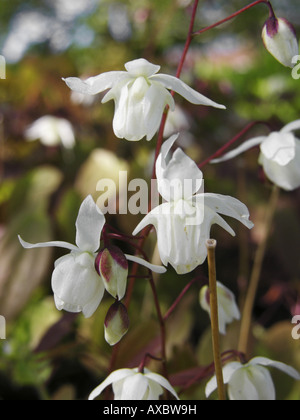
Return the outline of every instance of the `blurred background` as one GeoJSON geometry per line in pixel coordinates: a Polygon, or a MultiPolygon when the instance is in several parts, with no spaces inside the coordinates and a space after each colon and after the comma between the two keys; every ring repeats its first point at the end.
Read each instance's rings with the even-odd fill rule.
{"type": "MultiPolygon", "coordinates": [[[[89,319],[55,310],[51,287],[51,276],[54,261],[65,251],[51,248],[24,250],[17,240],[18,233],[29,243],[58,240],[74,243],[76,218],[81,201],[90,193],[97,200],[96,184],[102,177],[117,180],[119,171],[127,170],[129,179],[150,178],[156,141],[132,143],[116,138],[112,130],[113,102],[101,106],[101,95],[88,97],[72,93],[61,78],[72,76],[84,78],[113,70],[123,70],[125,62],[142,57],[161,66],[161,72],[175,75],[187,34],[193,1],[187,0],[38,0],[2,0],[0,10],[0,52],[6,60],[6,78],[0,80],[0,314],[6,318],[6,340],[0,340],[0,399],[84,399],[106,376],[112,349],[104,340],[103,320],[112,300],[106,295],[95,315],[89,319]]],[[[166,135],[181,130],[180,144],[197,163],[204,160],[251,122],[257,120],[268,122],[275,130],[300,117],[300,82],[292,78],[290,69],[282,67],[265,49],[261,40],[261,32],[269,10],[263,5],[259,5],[230,22],[195,38],[189,51],[181,77],[184,81],[212,99],[227,106],[227,111],[194,106],[177,96],[177,117],[169,120],[166,135]]],[[[300,190],[289,193],[282,192],[264,265],[254,315],[253,354],[264,355],[289,364],[300,370],[300,340],[291,339],[291,317],[300,313],[300,264],[299,260],[300,216],[300,190]]],[[[234,239],[216,227],[213,233],[219,244],[217,265],[219,280],[230,288],[242,303],[255,250],[262,237],[264,212],[271,188],[257,165],[258,152],[254,150],[231,162],[203,168],[206,192],[234,195],[248,205],[255,228],[249,233],[230,220],[238,235],[234,239]]],[[[173,383],[182,386],[178,373],[211,363],[209,316],[199,307],[197,286],[194,293],[188,293],[167,324],[167,346],[169,370],[174,374],[173,383]]],[[[134,367],[139,364],[145,351],[157,351],[159,330],[152,299],[146,280],[136,281],[129,313],[131,326],[120,347],[115,367],[134,367]]],[[[201,0],[194,29],[200,29],[224,18],[247,4],[246,0],[201,0]]],[[[156,282],[163,312],[167,310],[194,273],[180,277],[171,269],[156,282]]],[[[300,9],[298,0],[273,0],[272,4],[277,15],[292,21],[299,35],[300,9]]],[[[300,399],[300,387],[287,377],[276,372],[274,376],[279,399],[300,399]]],[[[110,224],[126,234],[130,234],[142,216],[119,215],[106,217],[110,224]]],[[[238,324],[233,324],[222,342],[223,350],[236,348],[238,324]]],[[[205,380],[181,394],[181,398],[202,399],[205,380]]],[[[256,126],[245,138],[269,133],[263,126],[256,126]]],[[[150,256],[156,240],[153,234],[146,245],[150,256]]],[[[206,275],[206,264],[195,274],[206,275]]],[[[123,249],[132,253],[132,249],[123,244],[123,249]]]]}

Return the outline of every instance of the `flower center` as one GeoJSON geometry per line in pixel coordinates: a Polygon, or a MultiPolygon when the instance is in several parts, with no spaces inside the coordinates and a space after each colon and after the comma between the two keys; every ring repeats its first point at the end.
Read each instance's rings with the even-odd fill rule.
{"type": "Polygon", "coordinates": [[[132,95],[136,100],[140,100],[144,97],[146,93],[149,88],[149,85],[145,77],[141,76],[134,81],[132,86],[130,90],[130,92],[132,95]]]}

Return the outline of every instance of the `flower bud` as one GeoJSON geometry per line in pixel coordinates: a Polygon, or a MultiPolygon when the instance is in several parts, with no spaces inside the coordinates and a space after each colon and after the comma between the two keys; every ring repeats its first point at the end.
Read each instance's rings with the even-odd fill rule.
{"type": "Polygon", "coordinates": [[[105,341],[112,346],[119,342],[121,339],[127,332],[129,328],[129,319],[127,309],[121,302],[117,301],[113,304],[112,304],[108,311],[104,322],[105,336],[105,341]]]}
{"type": "MultiPolygon", "coordinates": [[[[234,319],[238,320],[240,317],[240,313],[236,303],[234,294],[226,287],[221,283],[217,281],[218,312],[219,314],[219,330],[221,334],[226,335],[226,324],[231,323],[234,319]]],[[[208,286],[204,286],[200,291],[200,294],[199,298],[201,307],[210,314],[210,292],[208,286]]]]}
{"type": "Polygon", "coordinates": [[[120,300],[124,297],[126,290],[128,271],[128,263],[126,258],[123,252],[117,247],[113,246],[109,246],[109,247],[102,249],[98,254],[95,261],[95,266],[96,270],[101,277],[104,283],[106,290],[116,299],[120,300]]]}
{"type": "Polygon", "coordinates": [[[293,67],[292,61],[293,57],[299,54],[299,48],[295,30],[291,23],[283,18],[276,18],[275,16],[271,16],[266,22],[263,28],[262,37],[264,44],[266,48],[274,57],[277,60],[282,64],[287,67],[293,67]]]}

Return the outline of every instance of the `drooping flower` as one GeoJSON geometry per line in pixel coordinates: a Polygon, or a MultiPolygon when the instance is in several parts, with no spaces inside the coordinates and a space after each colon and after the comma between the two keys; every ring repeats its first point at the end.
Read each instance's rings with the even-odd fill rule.
{"type": "MultiPolygon", "coordinates": [[[[240,312],[236,302],[234,294],[225,286],[221,283],[217,281],[218,312],[219,324],[219,330],[221,334],[226,334],[226,325],[230,323],[234,320],[240,320],[240,312]]],[[[210,296],[209,287],[206,285],[201,288],[200,293],[200,304],[202,308],[210,314],[210,296]]]]}
{"type": "Polygon", "coordinates": [[[263,168],[266,175],[274,184],[288,191],[294,190],[300,186],[300,141],[292,131],[300,129],[300,120],[296,120],[282,128],[282,130],[278,132],[273,132],[267,136],[262,136],[253,138],[247,141],[240,146],[224,155],[223,157],[211,161],[211,163],[219,163],[233,158],[241,153],[259,145],[260,149],[259,163],[263,168]]]}
{"type": "Polygon", "coordinates": [[[212,101],[191,88],[179,79],[175,77],[164,74],[157,74],[161,67],[153,64],[144,59],[136,59],[125,64],[126,71],[114,71],[103,73],[95,77],[91,77],[84,81],[74,77],[63,79],[71,89],[80,93],[94,95],[109,89],[109,90],[102,100],[102,104],[114,99],[115,105],[115,113],[113,121],[113,127],[115,135],[119,138],[124,138],[131,141],[137,141],[145,137],[150,141],[157,131],[166,105],[169,105],[170,109],[174,110],[175,106],[175,102],[169,90],[175,91],[193,104],[211,106],[218,108],[224,109],[225,107],[212,101]]]}
{"type": "Polygon", "coordinates": [[[120,369],[113,372],[96,388],[92,392],[89,397],[89,400],[93,400],[98,397],[107,386],[112,385],[114,394],[114,400],[158,400],[159,396],[163,394],[163,387],[167,390],[177,399],[179,399],[176,392],[171,385],[164,377],[145,368],[144,369],[144,373],[139,372],[138,368],[133,369],[120,369]]]}
{"type": "Polygon", "coordinates": [[[75,145],[75,137],[73,128],[71,124],[68,120],[49,115],[45,115],[32,123],[25,131],[25,136],[28,141],[33,141],[39,139],[43,145],[48,146],[56,146],[61,144],[67,149],[72,149],[75,145]]]}
{"type": "Polygon", "coordinates": [[[164,265],[171,264],[178,274],[188,273],[204,262],[207,256],[206,240],[210,238],[210,229],[213,224],[218,224],[231,234],[236,235],[232,229],[218,213],[235,218],[249,228],[253,228],[253,223],[249,219],[249,212],[246,206],[238,200],[229,196],[199,192],[203,187],[203,176],[201,171],[193,160],[189,157],[179,148],[172,154],[171,149],[179,135],[174,135],[164,143],[156,163],[156,173],[158,190],[165,202],[149,212],[133,231],[134,236],[150,223],[155,227],[157,234],[158,248],[161,260],[164,265]]]}
{"type": "MultiPolygon", "coordinates": [[[[280,370],[296,380],[300,380],[300,374],[292,367],[281,362],[274,361],[264,357],[256,357],[246,364],[242,364],[239,362],[233,362],[226,364],[223,370],[223,375],[224,383],[228,385],[228,393],[230,400],[276,400],[276,394],[274,384],[270,373],[266,367],[273,367],[280,370]]],[[[206,385],[206,397],[209,397],[212,392],[217,388],[217,383],[215,375],[206,385]]]]}
{"type": "Polygon", "coordinates": [[[299,47],[297,38],[296,33],[294,28],[290,22],[283,18],[277,18],[273,15],[274,16],[270,16],[263,27],[262,36],[263,41],[266,48],[274,58],[282,64],[287,67],[293,67],[293,57],[299,54],[299,47]]]}
{"type": "MultiPolygon", "coordinates": [[[[105,218],[103,214],[95,203],[90,194],[81,204],[76,222],[76,245],[61,241],[55,241],[33,244],[26,242],[19,236],[19,239],[22,246],[27,249],[43,247],[58,247],[67,249],[72,252],[58,259],[55,263],[55,267],[52,276],[52,287],[54,294],[55,303],[58,310],[65,310],[71,312],[83,312],[84,316],[88,318],[94,314],[102,299],[106,285],[95,269],[95,259],[100,245],[101,233],[105,223],[105,218]]],[[[165,272],[165,268],[153,265],[138,257],[124,254],[127,260],[134,261],[145,266],[150,269],[159,273],[165,272]]]]}

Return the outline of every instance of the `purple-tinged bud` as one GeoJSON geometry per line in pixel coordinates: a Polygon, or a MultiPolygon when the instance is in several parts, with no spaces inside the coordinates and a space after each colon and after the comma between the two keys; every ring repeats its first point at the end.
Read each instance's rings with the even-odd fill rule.
{"type": "Polygon", "coordinates": [[[112,304],[108,311],[104,322],[105,340],[112,346],[118,343],[121,339],[127,332],[129,328],[129,318],[128,313],[126,308],[120,301],[116,301],[116,302],[112,304]]]}
{"type": "Polygon", "coordinates": [[[128,272],[128,263],[126,258],[124,254],[118,247],[114,246],[110,246],[99,251],[95,261],[95,266],[96,270],[101,277],[104,283],[106,290],[116,299],[121,300],[124,296],[126,291],[128,272]]]}
{"type": "Polygon", "coordinates": [[[262,36],[263,41],[266,48],[271,54],[274,58],[282,64],[287,67],[293,67],[293,57],[299,54],[299,48],[295,30],[292,24],[283,18],[277,18],[274,16],[270,16],[263,27],[262,36]]]}

